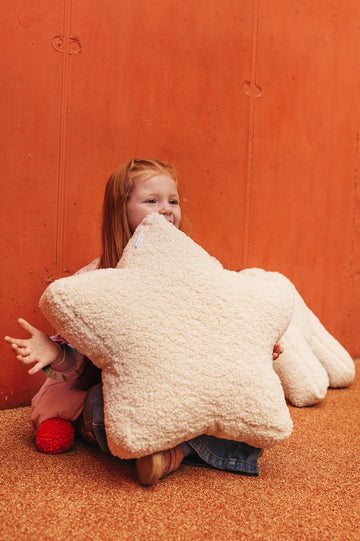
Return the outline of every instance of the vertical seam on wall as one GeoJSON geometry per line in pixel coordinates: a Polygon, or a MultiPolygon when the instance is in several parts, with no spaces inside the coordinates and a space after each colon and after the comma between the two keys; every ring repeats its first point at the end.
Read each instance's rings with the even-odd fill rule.
{"type": "Polygon", "coordinates": [[[64,226],[65,204],[66,163],[67,120],[68,102],[69,66],[69,50],[72,0],[64,0],[63,44],[62,61],[61,86],[60,111],[59,157],[58,170],[58,187],[57,210],[57,224],[56,247],[56,269],[61,271],[63,262],[64,226]]]}
{"type": "Polygon", "coordinates": [[[358,218],[359,185],[359,156],[360,136],[359,131],[357,131],[355,141],[355,158],[353,178],[352,216],[352,234],[350,250],[349,282],[347,309],[347,320],[345,342],[345,347],[350,348],[352,343],[353,321],[352,315],[353,315],[355,281],[356,277],[355,263],[357,258],[356,255],[356,249],[358,245],[357,237],[360,230],[360,221],[358,218]]]}
{"type": "MultiPolygon", "coordinates": [[[[255,118],[255,103],[256,99],[254,92],[250,92],[250,105],[249,118],[248,141],[247,173],[246,184],[245,222],[244,233],[243,266],[245,269],[248,265],[249,255],[249,242],[250,220],[252,194],[253,176],[254,140],[255,118]]],[[[254,0],[252,37],[251,68],[251,88],[255,88],[256,82],[256,70],[257,54],[258,32],[259,10],[259,0],[254,0]]]]}

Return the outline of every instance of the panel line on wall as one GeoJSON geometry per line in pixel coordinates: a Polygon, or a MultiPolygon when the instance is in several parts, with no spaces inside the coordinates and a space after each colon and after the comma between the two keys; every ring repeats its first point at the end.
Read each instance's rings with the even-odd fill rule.
{"type": "Polygon", "coordinates": [[[67,130],[68,97],[69,89],[69,54],[70,36],[71,16],[72,0],[64,0],[64,14],[63,33],[64,31],[62,58],[61,89],[60,114],[59,156],[58,175],[58,189],[57,212],[57,226],[56,249],[56,267],[58,271],[62,269],[63,259],[64,227],[66,175],[66,152],[67,130]]]}
{"type": "Polygon", "coordinates": [[[252,37],[251,70],[250,89],[249,94],[250,98],[249,128],[248,133],[248,148],[247,167],[246,190],[245,213],[244,235],[243,252],[243,266],[245,269],[248,265],[249,257],[249,239],[251,212],[252,187],[253,181],[254,138],[255,120],[255,106],[256,100],[259,96],[257,91],[258,87],[256,81],[257,46],[258,40],[259,5],[259,0],[254,0],[253,21],[252,37]]]}
{"type": "Polygon", "coordinates": [[[360,193],[359,173],[360,171],[360,133],[358,129],[355,138],[354,161],[353,184],[352,223],[352,228],[351,251],[349,259],[348,284],[349,283],[347,305],[347,321],[346,328],[345,347],[349,349],[352,347],[358,348],[354,350],[356,356],[360,355],[359,340],[356,344],[356,336],[360,311],[358,307],[360,269],[356,267],[356,262],[359,261],[360,249],[360,217],[359,213],[360,193]]]}

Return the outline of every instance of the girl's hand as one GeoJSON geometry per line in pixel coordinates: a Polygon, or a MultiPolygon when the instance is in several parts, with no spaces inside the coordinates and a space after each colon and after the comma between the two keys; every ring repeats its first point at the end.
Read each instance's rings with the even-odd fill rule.
{"type": "Polygon", "coordinates": [[[273,352],[272,356],[273,360],[276,360],[284,350],[283,349],[278,342],[274,346],[273,352]]]}
{"type": "Polygon", "coordinates": [[[25,364],[37,363],[27,372],[32,375],[38,372],[43,368],[57,359],[62,352],[60,345],[52,341],[48,335],[32,326],[28,322],[23,319],[19,319],[18,322],[19,326],[29,334],[31,338],[25,339],[17,339],[6,336],[5,339],[11,346],[16,355],[16,359],[25,364]]]}

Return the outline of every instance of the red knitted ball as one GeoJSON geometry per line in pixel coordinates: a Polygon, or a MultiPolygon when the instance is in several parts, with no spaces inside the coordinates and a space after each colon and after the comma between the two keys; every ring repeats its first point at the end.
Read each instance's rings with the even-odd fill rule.
{"type": "Polygon", "coordinates": [[[55,454],[62,453],[69,450],[73,445],[75,433],[72,425],[69,421],[58,418],[53,418],[45,421],[41,424],[36,433],[36,445],[40,451],[50,454],[55,454]]]}

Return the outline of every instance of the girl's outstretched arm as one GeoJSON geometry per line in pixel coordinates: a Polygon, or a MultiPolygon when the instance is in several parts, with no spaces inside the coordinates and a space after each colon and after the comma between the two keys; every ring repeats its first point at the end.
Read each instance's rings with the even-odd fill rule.
{"type": "Polygon", "coordinates": [[[30,338],[26,339],[18,339],[7,336],[4,338],[11,346],[18,360],[24,364],[30,364],[37,363],[27,372],[31,375],[36,373],[46,366],[60,359],[63,354],[63,351],[60,345],[52,340],[48,335],[31,325],[25,320],[21,318],[18,321],[18,325],[30,335],[30,338]]]}

